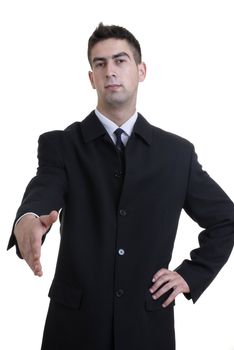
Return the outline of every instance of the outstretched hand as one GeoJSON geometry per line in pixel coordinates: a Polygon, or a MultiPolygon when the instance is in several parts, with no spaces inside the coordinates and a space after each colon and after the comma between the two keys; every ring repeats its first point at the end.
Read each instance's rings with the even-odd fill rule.
{"type": "Polygon", "coordinates": [[[172,289],[173,290],[172,292],[167,299],[162,305],[163,307],[167,307],[170,303],[174,301],[178,294],[183,293],[189,293],[190,289],[187,283],[180,274],[175,271],[171,271],[167,269],[163,268],[158,271],[158,272],[154,274],[152,281],[154,283],[150,289],[150,291],[152,294],[153,299],[157,299],[163,295],[165,293],[172,289]]]}
{"type": "Polygon", "coordinates": [[[46,233],[49,229],[52,224],[57,220],[58,216],[58,212],[54,210],[47,215],[43,215],[37,218],[32,214],[27,214],[16,224],[14,232],[18,245],[21,254],[24,260],[25,260],[36,276],[43,276],[41,261],[40,263],[41,252],[42,238],[46,233]]]}

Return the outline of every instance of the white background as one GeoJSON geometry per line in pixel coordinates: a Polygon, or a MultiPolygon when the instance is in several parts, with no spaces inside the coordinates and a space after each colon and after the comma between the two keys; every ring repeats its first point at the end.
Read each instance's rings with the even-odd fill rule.
{"type": "MultiPolygon", "coordinates": [[[[37,164],[36,155],[38,135],[43,132],[54,129],[62,129],[74,121],[83,119],[96,105],[96,96],[89,83],[87,73],[89,68],[86,56],[87,40],[99,22],[125,26],[138,38],[142,46],[143,58],[147,64],[148,72],[146,81],[139,86],[138,110],[153,124],[189,139],[195,145],[200,161],[208,172],[234,200],[233,130],[234,104],[234,2],[225,0],[159,0],[138,2],[126,1],[76,1],[26,0],[15,1],[7,0],[0,3],[0,95],[1,135],[0,139],[1,181],[0,291],[0,350],[39,350],[49,300],[47,294],[53,275],[59,241],[58,224],[54,226],[44,245],[42,260],[45,275],[41,278],[34,277],[26,264],[15,256],[14,249],[6,253],[6,248],[15,214],[21,200],[26,184],[35,173],[37,164]]],[[[176,318],[177,350],[234,350],[233,324],[234,302],[234,259],[233,255],[211,286],[194,305],[182,296],[177,297],[176,318]]],[[[197,247],[197,236],[201,229],[182,213],[171,268],[175,268],[183,259],[188,257],[191,249],[197,247]]]]}

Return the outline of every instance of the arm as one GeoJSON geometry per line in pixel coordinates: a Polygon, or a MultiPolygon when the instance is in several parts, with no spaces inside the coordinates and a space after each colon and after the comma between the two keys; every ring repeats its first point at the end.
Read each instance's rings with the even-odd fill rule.
{"type": "Polygon", "coordinates": [[[195,302],[214,279],[229,257],[233,248],[234,240],[234,206],[232,201],[220,187],[206,172],[202,170],[202,167],[197,160],[197,156],[193,148],[191,163],[190,174],[184,208],[188,215],[204,229],[199,235],[199,248],[193,250],[190,254],[192,260],[185,260],[176,270],[187,282],[190,287],[190,294],[186,296],[195,302]]]}
{"type": "MultiPolygon", "coordinates": [[[[66,193],[67,181],[62,150],[62,132],[53,132],[44,134],[39,138],[38,155],[39,166],[35,177],[30,182],[27,187],[20,207],[18,210],[12,231],[12,234],[8,245],[8,249],[16,245],[17,252],[18,256],[24,258],[29,255],[22,246],[22,242],[30,242],[36,231],[39,238],[40,236],[40,245],[44,239],[52,224],[57,218],[57,213],[51,213],[53,210],[57,211],[64,206],[66,193]],[[27,214],[23,217],[21,216],[30,212],[36,213],[39,217],[37,220],[34,215],[27,214]],[[17,220],[22,217],[20,221],[17,224],[17,220]],[[49,215],[49,219],[45,217],[49,215]]],[[[30,250],[28,246],[27,251],[30,250]]]]}
{"type": "Polygon", "coordinates": [[[164,306],[168,306],[175,298],[180,293],[184,293],[189,300],[191,297],[194,303],[209,285],[226,262],[232,250],[234,242],[234,206],[231,200],[213,179],[211,179],[198,162],[196,154],[193,147],[192,153],[189,178],[184,205],[184,208],[188,215],[204,229],[199,236],[199,248],[193,250],[190,254],[192,260],[184,260],[182,264],[174,271],[170,271],[166,269],[159,270],[153,277],[153,284],[150,290],[153,296],[157,299],[163,294],[172,289],[172,292],[167,300],[165,301],[164,306]]]}

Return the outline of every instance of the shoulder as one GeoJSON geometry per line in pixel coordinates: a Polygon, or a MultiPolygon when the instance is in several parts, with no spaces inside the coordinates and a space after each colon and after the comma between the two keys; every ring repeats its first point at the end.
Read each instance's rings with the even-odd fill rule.
{"type": "Polygon", "coordinates": [[[39,142],[43,142],[44,140],[50,142],[60,142],[65,139],[71,138],[75,133],[76,135],[80,127],[81,122],[74,122],[63,130],[54,130],[43,133],[39,136],[39,142]]]}
{"type": "Polygon", "coordinates": [[[169,131],[164,130],[148,122],[145,118],[141,116],[141,125],[143,125],[144,130],[144,134],[146,135],[152,146],[153,150],[157,155],[159,151],[161,155],[166,159],[171,159],[180,160],[178,159],[186,160],[189,162],[194,152],[194,145],[187,139],[181,136],[176,134],[169,131]]]}
{"type": "Polygon", "coordinates": [[[139,113],[142,122],[143,120],[144,126],[147,130],[148,128],[148,135],[150,132],[151,136],[151,140],[153,144],[158,146],[158,145],[169,148],[184,148],[191,149],[194,147],[192,143],[187,139],[181,136],[166,130],[160,128],[152,124],[148,121],[140,114],[139,113]]]}
{"type": "Polygon", "coordinates": [[[152,125],[152,127],[153,139],[162,142],[163,144],[167,144],[170,146],[186,147],[190,148],[193,147],[193,144],[187,139],[181,136],[152,125]]]}

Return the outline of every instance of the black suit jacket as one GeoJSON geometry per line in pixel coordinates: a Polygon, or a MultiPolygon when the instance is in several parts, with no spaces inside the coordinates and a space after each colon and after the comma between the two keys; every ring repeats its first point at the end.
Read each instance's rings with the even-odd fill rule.
{"type": "MultiPolygon", "coordinates": [[[[109,350],[113,341],[117,350],[174,350],[174,341],[173,304],[164,310],[161,305],[166,296],[155,302],[152,298],[149,291],[153,274],[163,267],[167,268],[171,257],[179,219],[182,209],[204,229],[199,236],[200,248],[191,251],[191,260],[185,260],[177,269],[190,286],[191,294],[187,296],[195,302],[211,282],[227,260],[233,246],[234,238],[234,207],[232,202],[218,185],[211,179],[198,162],[193,145],[187,140],[150,125],[140,114],[125,150],[125,172],[121,172],[121,163],[115,146],[93,111],[87,118],[70,126],[64,131],[55,131],[44,134],[40,137],[38,153],[39,165],[36,177],[32,179],[27,188],[16,218],[29,211],[42,215],[61,208],[61,242],[55,275],[49,294],[51,301],[46,323],[42,349],[60,349],[109,350]]],[[[15,244],[13,234],[8,247],[15,244]]]]}

